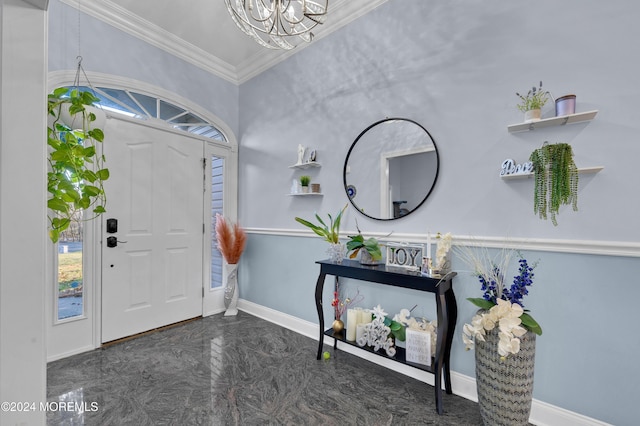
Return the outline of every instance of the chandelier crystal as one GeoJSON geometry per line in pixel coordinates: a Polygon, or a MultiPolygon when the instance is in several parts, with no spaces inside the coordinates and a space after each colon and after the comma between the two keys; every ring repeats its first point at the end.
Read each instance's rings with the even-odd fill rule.
{"type": "Polygon", "coordinates": [[[227,8],[234,21],[243,32],[251,37],[265,48],[289,50],[295,47],[291,40],[297,37],[309,43],[313,37],[312,29],[324,22],[328,7],[328,0],[225,0],[227,8]]]}

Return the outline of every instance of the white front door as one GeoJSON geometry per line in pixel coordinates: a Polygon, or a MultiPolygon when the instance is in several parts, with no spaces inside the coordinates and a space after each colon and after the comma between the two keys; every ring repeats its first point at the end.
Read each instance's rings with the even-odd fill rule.
{"type": "Polygon", "coordinates": [[[110,173],[105,190],[108,195],[107,212],[103,217],[102,254],[102,323],[101,342],[107,342],[187,319],[202,315],[203,281],[203,216],[204,204],[203,155],[204,142],[186,135],[112,118],[108,122],[104,149],[110,173]],[[108,219],[117,219],[117,232],[112,227],[116,224],[108,219]]]}

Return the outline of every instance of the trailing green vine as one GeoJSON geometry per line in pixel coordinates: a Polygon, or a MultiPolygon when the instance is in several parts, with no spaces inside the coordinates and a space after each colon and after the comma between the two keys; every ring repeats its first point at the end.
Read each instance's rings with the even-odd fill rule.
{"type": "Polygon", "coordinates": [[[534,179],[534,211],[541,218],[546,220],[549,214],[553,224],[557,226],[556,216],[561,205],[572,205],[573,210],[577,211],[578,170],[573,160],[572,146],[566,143],[550,144],[545,142],[542,147],[533,151],[529,159],[533,163],[534,179]]]}
{"type": "Polygon", "coordinates": [[[49,236],[52,242],[57,242],[61,233],[67,229],[71,223],[94,219],[105,212],[106,197],[103,184],[109,177],[109,170],[104,167],[105,158],[97,146],[105,139],[102,129],[92,127],[97,116],[85,108],[99,101],[92,92],[67,88],[58,88],[48,96],[48,112],[51,122],[48,127],[49,167],[47,189],[49,194],[48,203],[49,236]],[[79,128],[73,128],[61,120],[61,115],[68,112],[72,120],[78,121],[79,128]],[[91,213],[88,218],[85,212],[91,213]]]}

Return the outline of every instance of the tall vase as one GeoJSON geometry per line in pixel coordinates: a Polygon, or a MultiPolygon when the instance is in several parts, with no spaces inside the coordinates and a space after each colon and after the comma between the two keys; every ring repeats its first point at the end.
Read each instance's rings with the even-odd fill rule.
{"type": "Polygon", "coordinates": [[[497,327],[485,336],[485,342],[476,341],[475,349],[476,363],[476,377],[478,400],[482,419],[485,425],[497,426],[502,425],[528,425],[532,400],[535,354],[535,334],[529,331],[520,338],[520,351],[516,354],[511,354],[503,360],[498,353],[498,345],[499,337],[497,327]]]}
{"type": "Polygon", "coordinates": [[[237,315],[238,311],[237,307],[238,293],[237,270],[238,264],[227,264],[227,279],[225,288],[224,293],[224,303],[226,310],[224,316],[233,316],[237,315]]]}

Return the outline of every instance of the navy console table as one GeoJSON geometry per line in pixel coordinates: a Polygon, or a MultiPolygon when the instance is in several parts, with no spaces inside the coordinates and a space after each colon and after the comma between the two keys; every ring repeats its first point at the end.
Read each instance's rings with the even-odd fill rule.
{"type": "Polygon", "coordinates": [[[452,280],[456,273],[452,272],[441,278],[422,276],[420,272],[382,265],[372,266],[361,264],[357,261],[344,259],[342,264],[336,264],[326,260],[317,262],[321,267],[315,290],[315,298],[319,321],[319,341],[317,359],[321,359],[325,335],[334,338],[334,350],[338,341],[355,346],[373,353],[414,367],[435,374],[435,387],[436,409],[439,414],[443,414],[442,393],[442,378],[444,373],[445,390],[447,394],[452,394],[450,371],[450,353],[457,316],[457,306],[452,286],[452,280]],[[404,348],[396,347],[396,353],[393,357],[389,357],[383,352],[375,352],[369,347],[360,347],[354,342],[346,341],[344,332],[335,334],[332,329],[325,330],[322,295],[326,275],[348,278],[427,292],[435,294],[437,310],[437,339],[435,355],[430,366],[407,362],[404,348]]]}

